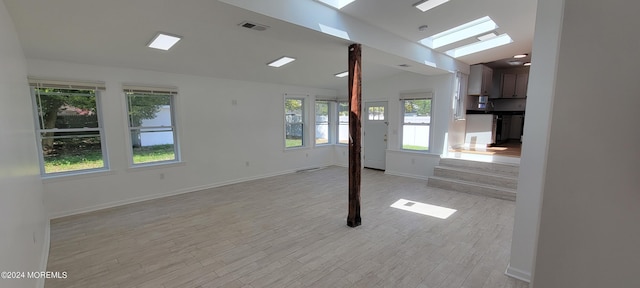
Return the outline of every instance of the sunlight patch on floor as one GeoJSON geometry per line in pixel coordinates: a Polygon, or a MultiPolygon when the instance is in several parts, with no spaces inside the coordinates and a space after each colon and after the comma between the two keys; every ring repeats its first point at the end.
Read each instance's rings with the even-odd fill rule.
{"type": "Polygon", "coordinates": [[[446,219],[456,212],[457,210],[440,206],[433,205],[404,199],[401,199],[390,205],[390,207],[416,213],[441,219],[446,219]]]}

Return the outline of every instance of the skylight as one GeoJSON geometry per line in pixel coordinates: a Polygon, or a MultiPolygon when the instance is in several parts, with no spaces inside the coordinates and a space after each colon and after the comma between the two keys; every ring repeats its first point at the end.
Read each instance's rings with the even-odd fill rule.
{"type": "Polygon", "coordinates": [[[328,5],[337,9],[340,9],[349,4],[355,1],[356,0],[316,0],[318,1],[328,5]]]}
{"type": "Polygon", "coordinates": [[[442,32],[421,40],[419,42],[430,48],[434,49],[485,33],[489,32],[498,28],[498,25],[488,16],[472,21],[442,32]]]}
{"type": "Polygon", "coordinates": [[[464,56],[497,47],[508,44],[514,42],[508,34],[503,34],[496,37],[486,40],[477,42],[471,44],[456,48],[446,51],[446,54],[454,58],[456,58],[464,56]]]}
{"type": "Polygon", "coordinates": [[[171,35],[164,33],[158,33],[149,43],[147,46],[151,48],[163,50],[168,50],[172,47],[180,40],[181,40],[181,37],[176,35],[171,35]]]}
{"type": "Polygon", "coordinates": [[[414,4],[414,8],[415,7],[423,12],[425,12],[449,1],[450,0],[424,0],[414,4]]]}
{"type": "Polygon", "coordinates": [[[338,73],[333,76],[340,78],[341,78],[345,77],[349,75],[348,71],[343,72],[339,73],[338,73]]]}
{"type": "Polygon", "coordinates": [[[295,58],[287,57],[288,56],[284,56],[282,57],[269,63],[268,62],[268,66],[275,67],[280,67],[285,65],[296,60],[295,58]]]}

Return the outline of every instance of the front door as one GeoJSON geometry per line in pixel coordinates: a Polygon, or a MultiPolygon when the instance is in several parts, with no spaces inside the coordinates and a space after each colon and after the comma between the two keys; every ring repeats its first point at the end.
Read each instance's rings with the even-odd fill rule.
{"type": "Polygon", "coordinates": [[[385,101],[378,101],[374,102],[365,102],[364,121],[364,139],[363,143],[364,159],[364,167],[382,170],[385,170],[386,166],[387,133],[388,127],[388,111],[387,107],[388,103],[385,101]]]}

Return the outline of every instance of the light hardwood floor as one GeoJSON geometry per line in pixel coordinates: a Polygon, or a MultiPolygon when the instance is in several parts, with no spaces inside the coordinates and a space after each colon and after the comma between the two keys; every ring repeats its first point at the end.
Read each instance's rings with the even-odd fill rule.
{"type": "Polygon", "coordinates": [[[67,271],[68,279],[47,279],[45,287],[152,287],[156,288],[189,287],[410,287],[430,288],[475,287],[481,288],[528,287],[526,283],[502,275],[508,262],[513,222],[514,202],[426,187],[426,181],[386,175],[382,172],[365,169],[362,178],[362,226],[353,229],[346,226],[347,200],[347,168],[330,167],[322,170],[280,176],[128,205],[95,212],[53,220],[48,271],[67,271]],[[400,198],[456,209],[455,213],[445,220],[389,207],[400,198]]]}

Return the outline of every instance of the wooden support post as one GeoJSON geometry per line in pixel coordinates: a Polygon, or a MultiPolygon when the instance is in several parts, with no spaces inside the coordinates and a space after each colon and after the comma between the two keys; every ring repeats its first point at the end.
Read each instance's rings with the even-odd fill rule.
{"type": "Polygon", "coordinates": [[[361,44],[353,44],[349,46],[348,66],[349,76],[349,143],[349,207],[348,212],[347,225],[351,227],[361,226],[360,205],[361,171],[361,44]]]}

